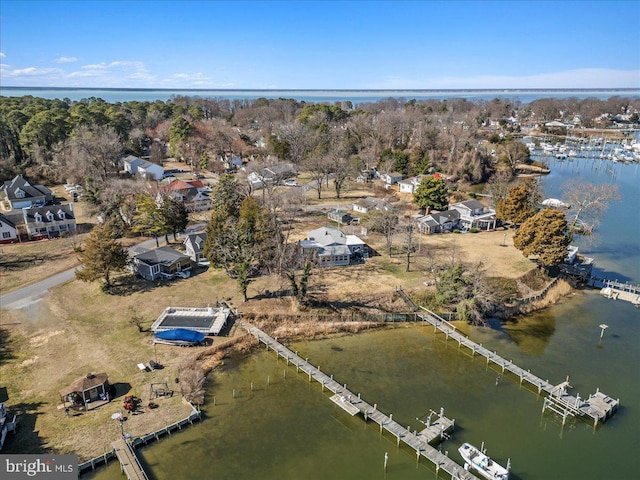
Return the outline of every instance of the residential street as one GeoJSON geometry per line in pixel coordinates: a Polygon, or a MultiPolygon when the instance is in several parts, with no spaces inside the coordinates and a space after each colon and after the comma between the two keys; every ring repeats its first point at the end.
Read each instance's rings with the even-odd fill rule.
{"type": "MultiPolygon", "coordinates": [[[[5,309],[20,309],[40,300],[43,297],[47,295],[50,288],[75,279],[75,267],[47,278],[38,282],[0,296],[0,308],[5,309]]],[[[142,247],[151,249],[155,247],[155,239],[149,239],[129,248],[129,252],[134,248],[138,248],[142,247]]],[[[200,225],[189,227],[186,232],[198,231],[200,225]]],[[[161,247],[164,242],[159,239],[161,247]]]]}

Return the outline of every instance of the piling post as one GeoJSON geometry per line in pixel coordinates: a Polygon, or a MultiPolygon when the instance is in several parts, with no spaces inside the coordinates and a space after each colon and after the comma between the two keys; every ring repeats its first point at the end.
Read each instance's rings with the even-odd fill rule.
{"type": "Polygon", "coordinates": [[[267,385],[270,385],[270,377],[268,374],[267,379],[267,385]]]}
{"type": "Polygon", "coordinates": [[[389,457],[388,452],[385,452],[384,459],[384,468],[385,472],[387,470],[387,466],[389,457]]]}
{"type": "Polygon", "coordinates": [[[232,395],[235,400],[236,396],[236,391],[237,390],[233,389],[232,394],[232,395]]]}
{"type": "Polygon", "coordinates": [[[253,392],[253,388],[254,386],[253,382],[251,382],[250,387],[251,392],[253,392]]]}

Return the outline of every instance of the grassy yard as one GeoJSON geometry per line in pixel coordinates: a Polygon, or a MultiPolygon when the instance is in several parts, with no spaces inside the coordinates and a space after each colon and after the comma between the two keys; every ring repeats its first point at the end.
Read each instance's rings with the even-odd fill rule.
{"type": "MultiPolygon", "coordinates": [[[[22,415],[18,433],[7,443],[6,452],[36,452],[77,453],[83,460],[103,453],[120,434],[120,426],[110,416],[122,410],[124,394],[134,394],[147,406],[151,382],[166,382],[171,389],[180,390],[176,380],[180,364],[206,352],[206,347],[183,348],[159,345],[154,352],[150,331],[140,332],[130,319],[134,316],[143,317],[146,330],[167,306],[205,307],[225,298],[245,313],[314,314],[309,308],[302,311],[293,299],[278,294],[286,291],[288,283],[280,277],[270,276],[257,278],[248,287],[248,301],[243,303],[235,282],[219,270],[203,270],[189,278],[172,281],[147,282],[125,275],[115,278],[117,286],[111,294],[105,294],[98,285],[75,281],[55,288],[41,301],[17,311],[0,311],[0,377],[9,397],[7,405],[22,415]],[[118,397],[108,405],[66,418],[58,392],[75,379],[90,372],[106,372],[117,387],[118,397]],[[141,372],[136,365],[156,359],[165,369],[151,372],[141,372]]],[[[404,238],[400,233],[394,239],[394,254],[388,258],[383,238],[376,234],[361,237],[378,253],[361,265],[313,270],[308,291],[323,314],[338,309],[357,309],[364,312],[406,311],[406,307],[393,294],[395,286],[419,292],[431,278],[434,263],[457,259],[470,263],[483,262],[487,275],[518,278],[535,267],[513,247],[510,230],[473,234],[451,234],[414,237],[414,244],[421,248],[411,256],[410,270],[406,271],[406,256],[402,253],[404,238]]],[[[1,289],[5,292],[77,264],[71,238],[2,247],[1,289]],[[5,262],[14,262],[15,267],[7,268],[5,262]]],[[[190,408],[176,395],[158,400],[159,408],[128,416],[124,429],[135,436],[148,433],[187,416],[190,408]]],[[[299,214],[292,226],[290,240],[304,238],[307,231],[329,223],[324,212],[299,214]]],[[[310,191],[309,203],[328,208],[336,204],[335,190],[327,190],[319,202],[310,191]]],[[[232,327],[229,336],[214,338],[214,347],[236,338],[243,333],[232,327]]],[[[364,197],[374,192],[354,188],[344,192],[345,199],[364,197]]],[[[346,227],[347,233],[361,234],[360,227],[346,227]]],[[[396,204],[408,206],[408,199],[400,196],[396,204]]]]}

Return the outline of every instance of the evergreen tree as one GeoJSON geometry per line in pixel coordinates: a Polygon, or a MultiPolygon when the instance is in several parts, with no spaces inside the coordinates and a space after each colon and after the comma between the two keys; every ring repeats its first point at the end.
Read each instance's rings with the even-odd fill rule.
{"type": "Polygon", "coordinates": [[[85,242],[83,250],[79,253],[79,258],[82,267],[76,270],[76,277],[83,281],[95,281],[100,279],[104,279],[104,287],[107,288],[111,287],[110,276],[111,272],[124,270],[127,264],[128,257],[128,253],[124,247],[116,240],[116,234],[110,223],[96,226],[91,232],[85,242]]]}
{"type": "Polygon", "coordinates": [[[417,204],[422,208],[426,208],[428,207],[437,210],[446,210],[448,206],[448,190],[444,179],[431,176],[424,177],[414,193],[414,198],[417,204]]]}
{"type": "Polygon", "coordinates": [[[567,234],[568,226],[564,213],[555,209],[544,209],[523,222],[515,233],[513,239],[515,247],[523,252],[524,256],[536,256],[540,264],[547,268],[559,265],[567,255],[567,248],[569,244],[569,238],[567,234]]]}
{"type": "Polygon", "coordinates": [[[156,246],[159,246],[158,239],[158,235],[166,235],[168,232],[165,222],[165,217],[161,209],[157,204],[154,198],[148,194],[140,194],[137,198],[137,205],[133,220],[133,231],[139,233],[150,236],[154,236],[156,241],[156,246]]]}
{"type": "Polygon", "coordinates": [[[528,178],[525,182],[510,189],[507,195],[504,199],[497,201],[496,214],[499,219],[517,224],[520,224],[534,215],[541,200],[541,195],[539,186],[537,180],[528,178]]]}
{"type": "Polygon", "coordinates": [[[164,233],[168,244],[168,240],[166,237],[168,233],[172,233],[174,240],[176,240],[176,234],[185,230],[188,224],[188,212],[183,202],[169,196],[163,196],[162,203],[159,208],[165,228],[164,233]]]}

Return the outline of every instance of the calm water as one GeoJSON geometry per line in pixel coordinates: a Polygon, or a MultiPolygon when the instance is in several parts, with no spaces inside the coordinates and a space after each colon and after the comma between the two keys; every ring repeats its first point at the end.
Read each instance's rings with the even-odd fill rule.
{"type": "Polygon", "coordinates": [[[169,100],[173,95],[229,99],[288,98],[310,102],[328,102],[351,101],[355,104],[376,101],[390,97],[421,100],[435,99],[464,98],[470,100],[490,100],[496,98],[516,100],[526,103],[542,98],[567,98],[572,97],[583,98],[592,97],[604,100],[612,96],[635,97],[640,96],[640,89],[554,90],[351,90],[179,90],[157,89],[104,89],[60,88],[0,87],[0,96],[21,96],[30,95],[43,98],[79,100],[92,97],[101,98],[107,102],[144,101],[169,100]]]}
{"type": "MultiPolygon", "coordinates": [[[[441,445],[460,463],[457,447],[466,440],[477,445],[484,441],[490,455],[502,463],[511,458],[513,479],[541,479],[596,480],[637,478],[640,473],[639,439],[640,411],[640,311],[629,304],[606,299],[594,291],[584,291],[554,307],[499,330],[467,328],[469,336],[542,377],[558,383],[570,374],[574,392],[583,397],[599,389],[621,400],[621,409],[611,420],[594,431],[591,425],[574,421],[562,427],[559,417],[541,413],[543,400],[508,377],[495,386],[496,373],[483,360],[460,353],[456,345],[418,325],[404,325],[394,329],[313,342],[296,343],[293,348],[371,402],[406,426],[421,427],[415,418],[444,406],[446,415],[457,420],[454,437],[441,445]],[[610,326],[600,344],[598,324],[605,322],[610,326]]],[[[329,394],[270,353],[261,352],[244,360],[233,360],[210,378],[205,421],[139,451],[142,460],[156,479],[191,479],[212,478],[237,479],[413,479],[436,478],[435,470],[424,460],[417,465],[414,452],[397,446],[393,437],[380,434],[378,427],[348,415],[328,400],[329,394]],[[390,453],[387,473],[383,469],[384,452],[390,453]]],[[[553,173],[544,180],[548,195],[560,196],[563,181],[578,175],[586,181],[616,181],[624,199],[612,208],[601,224],[602,243],[582,247],[597,258],[598,266],[640,283],[639,180],[638,166],[598,161],[597,165],[576,160],[552,165],[553,173]],[[602,172],[608,167],[614,168],[614,176],[602,172]]],[[[100,480],[123,478],[116,462],[94,474],[100,480]]]]}

